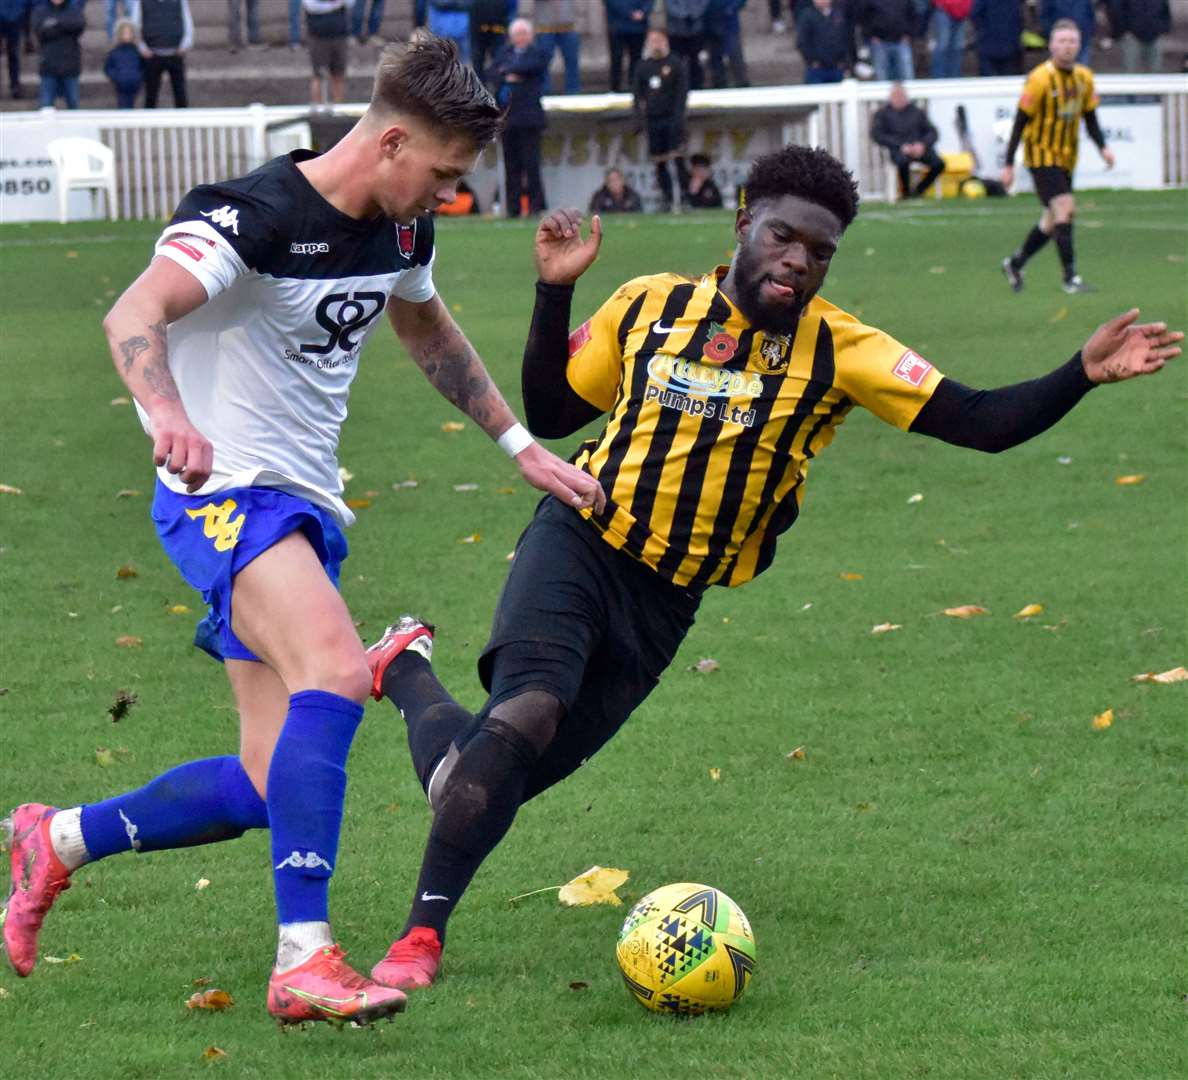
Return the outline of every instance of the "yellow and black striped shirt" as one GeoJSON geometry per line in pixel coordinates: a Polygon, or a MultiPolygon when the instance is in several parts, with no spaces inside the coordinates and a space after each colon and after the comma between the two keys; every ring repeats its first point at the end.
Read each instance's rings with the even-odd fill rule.
{"type": "Polygon", "coordinates": [[[1030,167],[1057,166],[1072,172],[1077,160],[1082,115],[1097,108],[1099,100],[1095,90],[1093,74],[1089,68],[1078,64],[1070,71],[1064,71],[1049,60],[1033,69],[1028,75],[1018,107],[1030,118],[1023,134],[1025,166],[1030,167]]]}
{"type": "Polygon", "coordinates": [[[771,563],[777,539],[797,518],[810,459],[831,441],[835,430],[856,403],[906,431],[942,377],[932,365],[882,331],[865,325],[817,296],[805,310],[794,337],[755,330],[718,287],[726,266],[698,280],[670,273],[639,278],[623,286],[569,339],[568,384],[586,401],[611,414],[603,434],[581,447],[575,462],[600,480],[609,498],[604,514],[584,511],[608,543],[633,555],[679,586],[743,585],[771,563]]]}

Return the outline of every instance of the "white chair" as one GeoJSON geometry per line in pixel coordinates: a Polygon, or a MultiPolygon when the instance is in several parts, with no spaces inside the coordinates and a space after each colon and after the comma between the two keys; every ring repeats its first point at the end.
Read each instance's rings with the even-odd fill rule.
{"type": "Polygon", "coordinates": [[[65,137],[50,141],[47,150],[57,172],[57,191],[60,223],[67,223],[69,194],[73,190],[105,191],[107,196],[107,216],[111,218],[115,216],[116,190],[113,150],[96,140],[79,137],[65,137]]]}

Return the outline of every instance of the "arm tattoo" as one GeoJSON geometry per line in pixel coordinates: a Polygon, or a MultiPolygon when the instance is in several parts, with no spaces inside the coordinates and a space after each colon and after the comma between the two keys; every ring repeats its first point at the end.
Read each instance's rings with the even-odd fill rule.
{"type": "Polygon", "coordinates": [[[118,346],[123,362],[123,369],[126,374],[130,373],[138,356],[142,353],[149,352],[143,370],[145,381],[154,392],[168,400],[180,400],[180,396],[164,355],[167,343],[167,323],[163,320],[149,326],[148,330],[158,339],[159,345],[155,347],[148,338],[142,335],[134,335],[120,342],[118,346]],[[156,348],[160,354],[155,363],[151,352],[156,348]]]}
{"type": "Polygon", "coordinates": [[[151,348],[149,341],[145,336],[136,335],[119,343],[118,347],[123,359],[123,369],[125,373],[130,372],[136,357],[140,353],[151,348]]]}
{"type": "Polygon", "coordinates": [[[435,334],[418,344],[413,353],[415,361],[438,392],[482,427],[492,419],[492,403],[489,396],[494,390],[493,384],[467,341],[457,330],[450,330],[435,334]]]}
{"type": "Polygon", "coordinates": [[[180,393],[163,357],[158,364],[147,363],[143,373],[146,382],[151,389],[161,397],[167,400],[176,401],[180,400],[180,393]]]}

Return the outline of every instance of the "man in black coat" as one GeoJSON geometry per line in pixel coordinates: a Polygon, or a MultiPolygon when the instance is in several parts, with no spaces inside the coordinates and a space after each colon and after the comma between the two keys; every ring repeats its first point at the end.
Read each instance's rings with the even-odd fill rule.
{"type": "Polygon", "coordinates": [[[798,48],[805,62],[805,84],[839,83],[853,67],[855,57],[853,24],[845,0],[812,0],[812,5],[803,9],[797,16],[798,48]]]}
{"type": "Polygon", "coordinates": [[[671,53],[667,35],[663,31],[653,30],[647,34],[644,57],[637,66],[633,84],[634,110],[637,130],[646,129],[649,155],[655,166],[657,183],[662,196],[661,211],[671,210],[674,202],[674,190],[669,168],[670,160],[676,169],[682,202],[688,189],[689,171],[684,157],[685,113],[689,86],[686,68],[681,59],[671,53]]]}
{"type": "Polygon", "coordinates": [[[527,194],[528,213],[535,214],[547,209],[540,168],[540,145],[546,119],[541,100],[542,77],[548,68],[549,58],[536,44],[533,24],[527,19],[517,18],[508,26],[508,42],[493,60],[492,71],[499,86],[497,101],[507,109],[502,136],[505,172],[506,214],[509,218],[520,217],[522,197],[527,194]]]}
{"type": "Polygon", "coordinates": [[[68,109],[78,109],[81,66],[81,52],[79,40],[85,29],[85,18],[80,9],[66,0],[50,0],[34,10],[33,25],[41,47],[40,66],[39,70],[41,79],[40,103],[42,107],[53,107],[59,98],[64,99],[68,109]]]}
{"type": "Polygon", "coordinates": [[[919,107],[911,103],[902,84],[897,83],[892,86],[888,102],[875,113],[871,126],[871,140],[887,149],[899,175],[901,193],[906,197],[919,197],[944,170],[944,163],[934,148],[939,133],[919,107]],[[913,189],[910,180],[910,170],[912,162],[918,162],[927,167],[927,171],[913,189]]]}
{"type": "Polygon", "coordinates": [[[1158,73],[1161,69],[1159,37],[1169,32],[1171,22],[1168,0],[1107,0],[1107,10],[1112,33],[1121,41],[1124,67],[1127,72],[1158,73]]]}

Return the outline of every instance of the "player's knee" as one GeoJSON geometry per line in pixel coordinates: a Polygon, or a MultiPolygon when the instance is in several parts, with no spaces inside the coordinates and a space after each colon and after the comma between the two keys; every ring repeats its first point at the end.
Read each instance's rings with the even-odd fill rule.
{"type": "Polygon", "coordinates": [[[565,712],[565,707],[557,697],[547,691],[533,690],[522,693],[495,706],[484,724],[484,729],[498,731],[505,740],[519,743],[536,758],[540,757],[551,743],[556,735],[559,724],[565,712]]]}
{"type": "Polygon", "coordinates": [[[304,689],[313,689],[335,694],[360,704],[366,701],[371,691],[372,677],[361,650],[346,653],[328,653],[316,658],[310,657],[311,662],[302,679],[304,689]]]}

